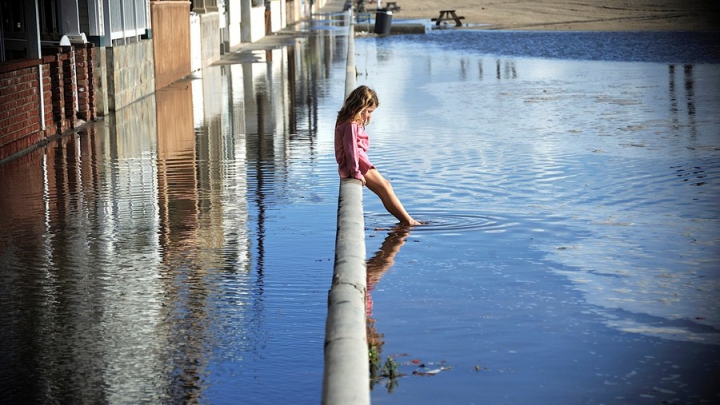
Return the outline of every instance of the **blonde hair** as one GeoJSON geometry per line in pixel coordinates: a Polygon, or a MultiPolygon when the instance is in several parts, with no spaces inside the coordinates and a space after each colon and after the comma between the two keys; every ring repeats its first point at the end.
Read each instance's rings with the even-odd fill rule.
{"type": "Polygon", "coordinates": [[[352,91],[345,100],[343,106],[337,116],[336,125],[350,121],[354,121],[361,122],[361,113],[368,108],[377,108],[379,105],[379,101],[376,92],[367,86],[361,85],[352,91]]]}

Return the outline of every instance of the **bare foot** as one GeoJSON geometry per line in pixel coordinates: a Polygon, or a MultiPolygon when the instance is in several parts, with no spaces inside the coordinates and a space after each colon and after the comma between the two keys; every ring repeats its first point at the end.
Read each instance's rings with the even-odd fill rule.
{"type": "Polygon", "coordinates": [[[408,226],[414,226],[423,225],[423,223],[415,220],[411,218],[408,222],[401,221],[401,225],[408,226]]]}

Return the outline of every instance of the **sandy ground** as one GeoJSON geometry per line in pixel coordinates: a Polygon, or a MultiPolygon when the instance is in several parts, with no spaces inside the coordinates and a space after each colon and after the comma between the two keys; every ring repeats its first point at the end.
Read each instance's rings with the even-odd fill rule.
{"type": "MultiPolygon", "coordinates": [[[[623,0],[500,0],[396,0],[400,10],[393,13],[393,19],[430,19],[438,16],[440,10],[455,9],[458,16],[464,16],[463,24],[488,24],[487,29],[550,30],[600,30],[605,31],[628,30],[693,31],[720,31],[720,0],[645,0],[641,1],[623,0]]],[[[367,7],[377,7],[376,0],[367,7]]]]}

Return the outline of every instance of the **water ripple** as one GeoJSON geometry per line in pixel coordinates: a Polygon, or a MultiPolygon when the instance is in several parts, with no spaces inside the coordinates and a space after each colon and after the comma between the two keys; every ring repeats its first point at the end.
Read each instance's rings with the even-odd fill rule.
{"type": "MultiPolygon", "coordinates": [[[[418,211],[412,214],[424,224],[413,228],[413,233],[419,232],[426,233],[460,234],[470,232],[476,232],[497,233],[504,232],[510,227],[518,225],[519,224],[502,217],[477,215],[473,213],[460,213],[456,211],[418,211]]],[[[387,215],[379,213],[366,213],[365,224],[367,229],[372,230],[386,230],[387,222],[387,215]]]]}

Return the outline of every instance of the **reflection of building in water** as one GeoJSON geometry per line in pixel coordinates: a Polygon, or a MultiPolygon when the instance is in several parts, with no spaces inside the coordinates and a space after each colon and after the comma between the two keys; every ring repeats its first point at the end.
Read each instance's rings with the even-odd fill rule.
{"type": "Polygon", "coordinates": [[[159,240],[162,250],[162,265],[159,269],[164,285],[164,317],[173,321],[163,332],[168,343],[167,361],[172,365],[165,376],[168,390],[173,398],[182,398],[186,401],[194,401],[199,397],[201,389],[199,385],[207,361],[202,345],[207,308],[206,298],[208,293],[205,281],[208,269],[213,268],[212,262],[205,264],[200,256],[203,240],[200,234],[203,225],[200,216],[201,193],[199,189],[198,159],[193,121],[192,87],[184,83],[177,83],[157,92],[157,133],[158,199],[160,222],[159,240]]]}
{"type": "Polygon", "coordinates": [[[693,72],[693,65],[688,64],[683,66],[682,73],[685,85],[680,88],[676,84],[677,74],[675,64],[669,64],[668,69],[669,73],[668,80],[670,104],[670,114],[673,125],[677,128],[682,125],[680,114],[683,108],[679,105],[679,101],[684,99],[686,108],[685,112],[687,116],[690,129],[690,134],[693,139],[697,136],[697,130],[695,118],[695,86],[693,72]]]}
{"type": "Polygon", "coordinates": [[[503,62],[499,59],[496,59],[496,78],[499,80],[503,78],[508,79],[513,79],[517,78],[517,73],[515,63],[513,60],[503,62]]]}
{"type": "Polygon", "coordinates": [[[107,256],[101,261],[107,265],[110,277],[108,284],[108,301],[104,310],[111,316],[99,323],[103,331],[100,339],[105,367],[106,384],[113,388],[112,395],[117,401],[121,398],[137,398],[143,394],[156,393],[155,381],[158,377],[158,365],[163,363],[163,348],[167,345],[166,334],[162,332],[162,302],[152,298],[163,295],[164,287],[158,280],[158,268],[161,264],[160,247],[156,232],[160,223],[158,213],[158,173],[154,151],[157,147],[157,137],[144,135],[156,133],[155,98],[151,96],[129,106],[107,119],[109,126],[98,126],[98,140],[97,161],[102,193],[103,216],[97,220],[103,231],[100,239],[107,256]],[[154,354],[143,359],[139,352],[148,352],[154,354]]]}
{"type": "MultiPolygon", "coordinates": [[[[43,393],[52,392],[54,387],[62,387],[65,373],[74,367],[85,372],[92,371],[92,366],[76,358],[69,359],[72,364],[66,364],[68,354],[74,352],[83,353],[83,344],[66,340],[78,334],[74,331],[77,321],[76,314],[88,314],[91,307],[98,299],[98,291],[83,291],[86,301],[82,303],[66,298],[66,292],[75,294],[81,289],[66,272],[59,271],[58,267],[71,260],[84,261],[88,252],[69,235],[62,234],[62,230],[74,227],[82,237],[81,224],[69,224],[68,212],[82,204],[81,200],[66,198],[70,190],[77,191],[83,183],[82,163],[77,159],[78,139],[73,135],[47,149],[47,154],[33,153],[0,167],[0,183],[3,195],[0,199],[3,233],[0,237],[0,284],[3,290],[0,337],[3,347],[3,364],[0,368],[0,379],[3,383],[3,401],[10,403],[40,402],[39,397],[43,393]],[[58,191],[64,194],[62,198],[54,198],[58,191]]],[[[86,394],[83,398],[86,402],[96,402],[98,398],[86,394]]],[[[99,382],[95,376],[88,374],[87,383],[99,382]]],[[[68,395],[64,390],[56,389],[57,394],[68,395]]]]}
{"type": "Polygon", "coordinates": [[[40,165],[32,164],[37,170],[23,171],[24,180],[16,184],[35,184],[33,195],[18,194],[17,204],[22,204],[43,228],[33,226],[31,239],[14,241],[23,262],[23,277],[4,284],[9,291],[26,291],[30,294],[17,300],[23,307],[7,321],[18,326],[16,338],[2,334],[5,350],[24,359],[12,366],[13,381],[20,376],[32,376],[17,394],[27,399],[38,395],[64,402],[114,402],[115,395],[127,398],[138,392],[153,392],[160,346],[164,346],[156,334],[159,304],[151,298],[160,294],[156,271],[160,257],[152,228],[157,226],[154,158],[145,151],[153,149],[154,137],[137,137],[137,132],[144,134],[154,130],[154,113],[145,114],[146,103],[129,112],[133,117],[126,126],[109,123],[88,127],[82,132],[65,138],[27,157],[41,156],[40,165]],[[27,207],[27,201],[41,202],[40,206],[27,207]],[[144,353],[142,362],[138,361],[138,353],[144,353]],[[104,393],[100,387],[113,387],[104,393]]]}

